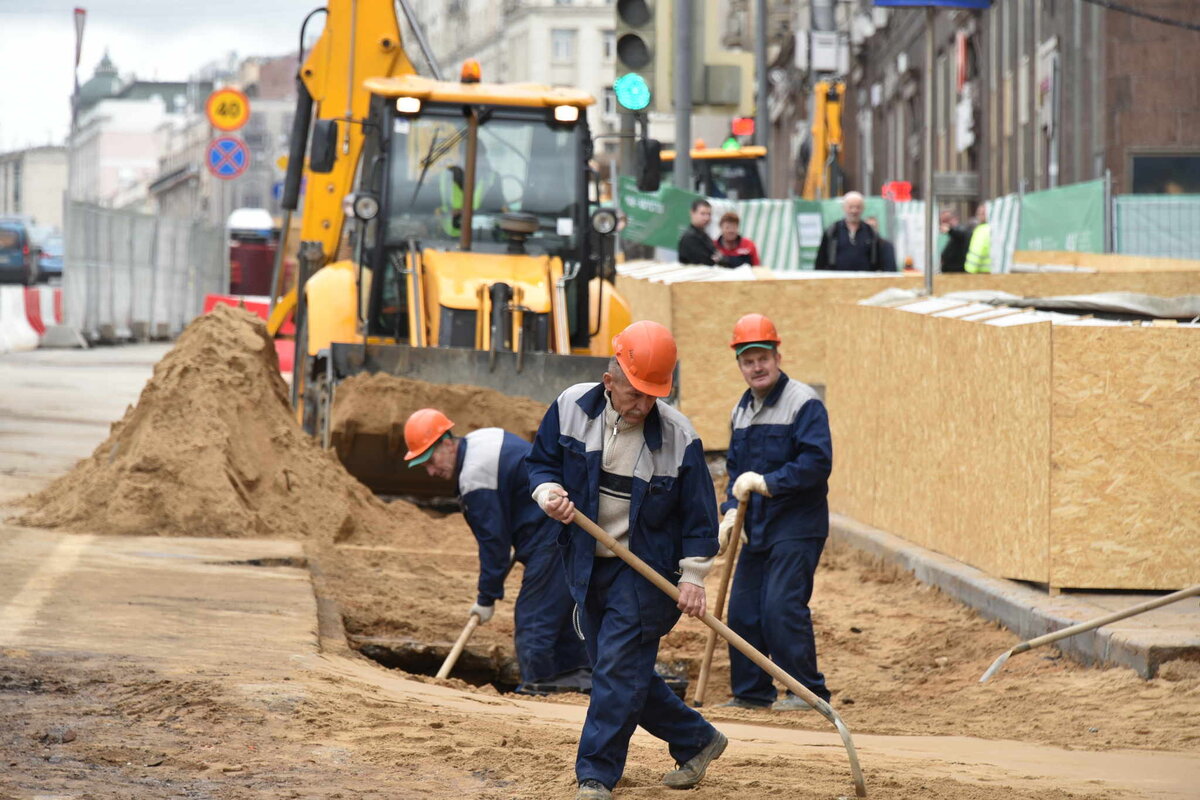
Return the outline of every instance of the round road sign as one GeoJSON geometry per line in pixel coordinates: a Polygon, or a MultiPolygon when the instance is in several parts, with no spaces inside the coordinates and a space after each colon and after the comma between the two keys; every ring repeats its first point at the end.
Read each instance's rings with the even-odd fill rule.
{"type": "Polygon", "coordinates": [[[223,131],[234,131],[244,126],[250,115],[250,106],[246,95],[237,89],[229,88],[223,88],[215,91],[209,96],[206,105],[207,118],[212,126],[223,131]]]}
{"type": "Polygon", "coordinates": [[[244,142],[235,136],[222,136],[211,141],[207,151],[206,162],[207,167],[211,174],[218,178],[227,180],[237,178],[245,172],[250,162],[250,154],[244,142]]]}

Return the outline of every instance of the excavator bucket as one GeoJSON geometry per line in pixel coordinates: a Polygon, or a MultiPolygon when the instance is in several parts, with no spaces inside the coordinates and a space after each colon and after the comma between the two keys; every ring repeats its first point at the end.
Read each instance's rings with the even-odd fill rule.
{"type": "Polygon", "coordinates": [[[440,347],[432,348],[390,344],[333,343],[326,361],[326,371],[311,387],[314,401],[307,404],[306,418],[313,421],[310,431],[318,435],[327,447],[333,448],[348,471],[377,494],[427,497],[454,496],[452,483],[428,477],[424,469],[409,469],[403,458],[406,448],[403,436],[403,419],[394,418],[385,429],[364,427],[355,419],[336,418],[332,412],[338,384],[353,375],[379,373],[438,384],[453,384],[491,389],[516,398],[526,398],[548,406],[567,386],[601,379],[609,359],[601,357],[440,347]]]}

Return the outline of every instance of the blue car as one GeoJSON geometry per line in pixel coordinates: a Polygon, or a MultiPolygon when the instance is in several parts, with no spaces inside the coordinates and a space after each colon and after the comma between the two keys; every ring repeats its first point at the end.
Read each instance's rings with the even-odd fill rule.
{"type": "Polygon", "coordinates": [[[23,222],[0,220],[0,282],[9,283],[20,283],[31,285],[37,282],[39,270],[35,252],[31,245],[28,229],[23,222]]]}
{"type": "Polygon", "coordinates": [[[62,236],[56,234],[48,237],[42,242],[38,262],[41,281],[47,281],[52,278],[62,279],[64,256],[64,244],[62,236]]]}

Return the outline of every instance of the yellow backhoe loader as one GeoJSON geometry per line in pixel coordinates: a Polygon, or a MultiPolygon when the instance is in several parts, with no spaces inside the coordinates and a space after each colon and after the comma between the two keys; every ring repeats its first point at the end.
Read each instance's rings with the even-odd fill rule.
{"type": "MultiPolygon", "coordinates": [[[[418,76],[402,44],[393,0],[328,0],[324,32],[302,63],[283,206],[294,210],[304,183],[298,288],[284,292],[278,275],[269,326],[274,336],[290,318],[296,323],[296,350],[293,399],[306,429],[329,444],[332,392],[342,379],[361,372],[383,372],[435,382],[483,386],[549,403],[565,386],[602,374],[614,334],[632,320],[627,305],[611,286],[616,211],[597,206],[599,177],[589,166],[594,151],[585,112],[594,99],[582,91],[531,84],[483,83],[477,63],[468,61],[457,81],[440,80],[426,50],[433,77],[418,76]]],[[[353,453],[340,453],[348,469],[379,493],[412,494],[430,490],[422,470],[404,470],[385,437],[356,436],[353,453]]]]}
{"type": "Polygon", "coordinates": [[[690,151],[693,175],[690,185],[677,181],[673,175],[676,152],[672,150],[663,150],[660,155],[664,177],[679,188],[698,193],[705,197],[741,200],[761,199],[766,197],[760,166],[765,162],[767,147],[750,145],[731,149],[694,146],[690,151]]]}

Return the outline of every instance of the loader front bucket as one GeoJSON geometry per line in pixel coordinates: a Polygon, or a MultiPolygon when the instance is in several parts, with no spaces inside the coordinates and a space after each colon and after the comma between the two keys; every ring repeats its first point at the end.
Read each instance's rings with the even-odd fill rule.
{"type": "Polygon", "coordinates": [[[493,404],[489,408],[463,409],[449,415],[457,422],[454,433],[459,436],[479,427],[501,427],[530,439],[543,410],[566,388],[574,384],[601,380],[609,359],[600,357],[451,348],[424,348],[401,345],[332,343],[323,380],[317,390],[326,394],[324,400],[314,405],[324,410],[313,430],[333,449],[349,472],[379,495],[454,496],[453,484],[429,477],[423,468],[409,469],[403,458],[406,451],[402,426],[415,400],[401,396],[372,396],[369,420],[333,413],[338,385],[349,377],[364,374],[383,374],[435,384],[489,389],[516,398],[509,409],[493,404]],[[542,408],[532,408],[531,400],[542,408]]]}

